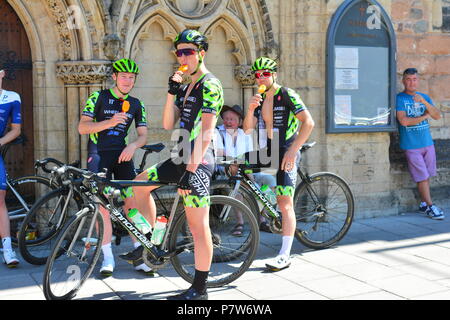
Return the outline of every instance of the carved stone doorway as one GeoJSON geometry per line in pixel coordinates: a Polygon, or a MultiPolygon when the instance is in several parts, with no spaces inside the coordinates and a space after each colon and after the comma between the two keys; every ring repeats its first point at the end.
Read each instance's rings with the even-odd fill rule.
{"type": "Polygon", "coordinates": [[[4,89],[17,92],[21,96],[22,128],[22,132],[25,136],[27,141],[24,145],[15,145],[10,148],[6,157],[5,163],[8,173],[11,177],[17,177],[34,172],[34,146],[33,123],[33,93],[31,51],[28,38],[23,25],[13,8],[8,4],[6,0],[0,0],[0,10],[1,14],[0,27],[0,69],[6,69],[7,73],[2,85],[4,89]]]}

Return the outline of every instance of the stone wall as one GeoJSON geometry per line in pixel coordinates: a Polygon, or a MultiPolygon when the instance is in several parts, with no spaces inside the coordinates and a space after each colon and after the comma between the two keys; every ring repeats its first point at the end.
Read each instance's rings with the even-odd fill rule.
{"type": "MultiPolygon", "coordinates": [[[[415,67],[419,70],[421,81],[419,90],[430,95],[436,106],[442,111],[442,119],[438,121],[431,121],[431,131],[435,144],[437,156],[438,176],[431,179],[432,196],[437,203],[448,203],[450,191],[450,166],[449,160],[450,128],[450,93],[448,84],[450,80],[450,33],[445,23],[450,1],[425,1],[399,0],[392,3],[392,18],[398,41],[398,91],[404,90],[401,81],[402,71],[408,67],[415,67]]],[[[415,186],[408,173],[404,155],[398,148],[398,134],[392,134],[390,158],[391,162],[391,189],[394,190],[399,200],[399,210],[401,211],[413,208],[417,205],[417,193],[415,186]]]]}
{"type": "MultiPolygon", "coordinates": [[[[30,40],[34,68],[35,152],[37,157],[52,156],[64,160],[86,159],[86,137],[79,137],[76,130],[80,112],[88,95],[93,91],[110,86],[108,79],[110,61],[122,57],[130,57],[137,60],[142,70],[133,94],[142,99],[146,105],[150,126],[149,143],[162,141],[170,146],[170,134],[161,129],[161,113],[167,89],[167,78],[176,66],[176,58],[171,52],[173,38],[186,27],[197,28],[208,35],[211,43],[206,62],[209,68],[224,84],[226,104],[245,104],[256,88],[248,68],[257,56],[267,55],[280,60],[279,82],[298,91],[309,108],[317,124],[310,140],[316,140],[318,145],[306,153],[303,163],[308,172],[329,171],[338,173],[349,182],[356,198],[357,218],[391,214],[416,208],[415,188],[406,170],[403,153],[398,150],[397,134],[381,133],[325,134],[325,114],[326,33],[330,20],[344,0],[145,0],[141,1],[121,0],[80,0],[76,1],[56,0],[8,0],[23,22],[30,40]]],[[[423,79],[421,90],[430,94],[443,113],[443,119],[432,123],[432,133],[437,145],[439,176],[432,180],[433,195],[440,201],[448,196],[450,162],[449,155],[450,93],[448,86],[450,75],[450,0],[378,0],[392,19],[398,42],[398,89],[401,90],[400,73],[407,66],[414,65],[420,70],[423,79]]],[[[167,148],[163,153],[149,157],[148,166],[169,156],[167,148]]],[[[134,162],[140,162],[140,152],[134,162]]]]}

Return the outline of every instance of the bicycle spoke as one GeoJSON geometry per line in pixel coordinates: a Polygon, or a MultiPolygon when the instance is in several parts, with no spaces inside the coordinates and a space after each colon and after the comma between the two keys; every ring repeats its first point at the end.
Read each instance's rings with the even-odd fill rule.
{"type": "Polygon", "coordinates": [[[353,215],[353,198],[348,187],[342,179],[330,173],[319,174],[313,175],[310,182],[299,185],[294,204],[295,208],[297,223],[297,231],[296,236],[299,241],[312,248],[323,248],[332,245],[341,239],[345,234],[350,226],[353,215]]]}

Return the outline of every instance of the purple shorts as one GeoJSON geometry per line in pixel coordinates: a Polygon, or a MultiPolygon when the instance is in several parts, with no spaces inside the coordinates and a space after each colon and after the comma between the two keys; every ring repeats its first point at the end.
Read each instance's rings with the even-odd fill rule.
{"type": "Polygon", "coordinates": [[[423,148],[407,150],[405,151],[409,169],[412,179],[416,182],[420,182],[426,180],[432,176],[436,176],[437,169],[436,168],[436,157],[434,144],[433,145],[423,148]]]}

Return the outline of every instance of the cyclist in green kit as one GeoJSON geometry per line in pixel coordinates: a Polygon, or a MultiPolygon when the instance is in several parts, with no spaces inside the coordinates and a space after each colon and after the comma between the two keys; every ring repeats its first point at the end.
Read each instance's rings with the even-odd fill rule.
{"type": "MultiPolygon", "coordinates": [[[[111,179],[113,174],[115,179],[122,180],[131,180],[136,177],[132,158],[136,150],[145,145],[147,141],[147,124],[145,107],[140,100],[129,95],[134,86],[139,69],[136,63],[129,59],[121,59],[113,63],[113,79],[116,85],[111,89],[94,92],[88,99],[79,123],[79,134],[89,134],[87,168],[93,172],[99,172],[107,168],[107,178],[111,179]],[[135,141],[128,143],[128,132],[134,120],[138,136],[135,141]]],[[[104,259],[100,271],[102,275],[109,276],[114,272],[115,264],[111,246],[112,234],[112,226],[108,211],[102,206],[101,210],[105,227],[102,248],[104,259]]],[[[136,206],[132,194],[125,192],[125,211],[136,206]]],[[[133,263],[136,270],[151,273],[151,269],[140,260],[133,263]]],[[[139,242],[132,238],[135,246],[140,246],[139,242]]]]}
{"type": "Polygon", "coordinates": [[[309,137],[314,127],[314,122],[310,113],[297,93],[293,90],[277,83],[277,63],[272,59],[265,57],[260,57],[254,62],[252,69],[258,85],[264,89],[263,94],[257,94],[250,99],[247,113],[244,120],[243,127],[247,134],[257,126],[259,133],[264,127],[266,135],[258,134],[259,138],[260,150],[246,154],[246,160],[251,164],[262,164],[277,169],[276,178],[277,182],[276,191],[278,206],[282,214],[282,247],[276,258],[266,264],[268,270],[277,271],[289,267],[290,263],[290,253],[296,227],[296,220],[293,205],[293,199],[297,176],[297,167],[300,160],[300,149],[309,137]]]}
{"type": "MultiPolygon", "coordinates": [[[[186,29],[177,36],[174,42],[175,51],[179,63],[187,67],[186,73],[190,74],[192,81],[186,85],[182,85],[182,71],[175,72],[169,79],[169,88],[163,113],[163,127],[167,130],[173,130],[177,121],[180,120],[180,133],[176,153],[172,152],[172,157],[148,169],[138,176],[135,180],[145,180],[178,183],[178,192],[183,198],[187,220],[194,240],[195,274],[192,286],[183,293],[169,298],[171,300],[206,300],[208,296],[206,290],[206,283],[211,264],[213,251],[211,233],[209,225],[209,216],[210,184],[215,165],[213,152],[212,141],[217,118],[223,105],[223,90],[220,81],[206,69],[204,59],[209,46],[206,37],[198,31],[186,29]]],[[[157,187],[133,187],[140,212],[149,212],[151,217],[150,223],[154,226],[156,217],[156,209],[153,201],[148,205],[149,193],[157,187]]],[[[127,259],[132,259],[142,255],[142,250],[128,253],[127,259]]]]}

